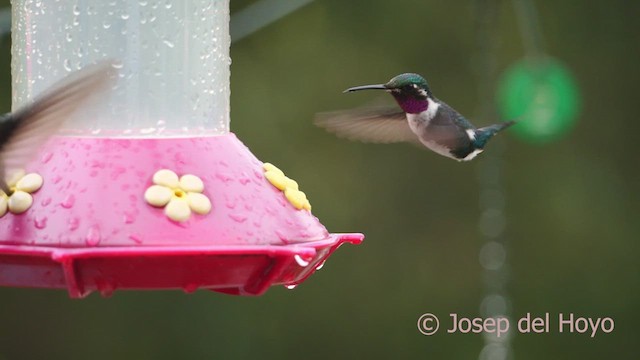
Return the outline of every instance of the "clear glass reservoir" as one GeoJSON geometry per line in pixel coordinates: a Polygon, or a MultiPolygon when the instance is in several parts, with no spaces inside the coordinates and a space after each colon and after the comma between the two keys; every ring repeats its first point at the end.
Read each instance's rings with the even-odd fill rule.
{"type": "Polygon", "coordinates": [[[229,16],[229,0],[13,0],[12,63],[13,91],[13,109],[19,107],[71,72],[104,59],[112,59],[118,75],[114,89],[89,108],[84,108],[66,124],[63,134],[87,136],[132,137],[199,136],[229,132],[230,95],[229,16]]]}

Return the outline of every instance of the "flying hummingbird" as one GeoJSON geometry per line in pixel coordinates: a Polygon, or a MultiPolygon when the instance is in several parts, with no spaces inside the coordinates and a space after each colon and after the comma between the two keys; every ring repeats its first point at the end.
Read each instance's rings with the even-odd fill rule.
{"type": "Polygon", "coordinates": [[[441,155],[460,161],[469,161],[482,152],[489,139],[502,130],[514,124],[514,120],[483,127],[477,128],[450,106],[434,97],[426,81],[422,76],[412,73],[405,73],[395,77],[385,84],[360,86],[349,88],[343,92],[353,92],[363,90],[383,90],[389,92],[395,99],[401,109],[393,108],[346,111],[342,111],[320,114],[315,123],[340,136],[353,140],[381,143],[408,142],[419,144],[441,155]]]}
{"type": "Polygon", "coordinates": [[[62,125],[76,110],[86,103],[89,98],[98,95],[108,87],[114,77],[113,72],[112,62],[106,61],[94,65],[90,65],[69,75],[46,90],[32,101],[13,112],[0,116],[0,188],[5,194],[10,195],[12,191],[8,186],[6,176],[21,170],[40,148],[62,125]]]}

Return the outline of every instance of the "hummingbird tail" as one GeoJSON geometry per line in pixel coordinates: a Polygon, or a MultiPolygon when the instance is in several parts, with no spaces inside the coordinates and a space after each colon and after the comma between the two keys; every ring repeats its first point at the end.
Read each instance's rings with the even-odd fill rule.
{"type": "Polygon", "coordinates": [[[476,137],[475,141],[478,148],[484,148],[489,139],[499,132],[511,126],[517,122],[514,121],[508,121],[480,128],[476,130],[476,137]]]}

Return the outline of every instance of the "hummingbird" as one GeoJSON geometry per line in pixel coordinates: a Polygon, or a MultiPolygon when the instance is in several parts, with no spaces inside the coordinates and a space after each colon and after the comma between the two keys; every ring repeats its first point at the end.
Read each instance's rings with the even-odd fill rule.
{"type": "Polygon", "coordinates": [[[86,104],[89,99],[102,93],[114,79],[112,61],[104,61],[97,64],[87,66],[80,70],[73,72],[44,91],[32,101],[9,113],[0,116],[0,189],[7,195],[11,195],[12,191],[7,183],[6,174],[10,175],[22,169],[37,152],[42,145],[52,136],[77,109],[86,104]]]}
{"type": "Polygon", "coordinates": [[[362,110],[340,111],[321,114],[316,119],[316,124],[341,137],[367,142],[382,143],[409,142],[423,146],[441,155],[459,161],[470,161],[483,151],[488,141],[499,132],[515,123],[513,120],[484,127],[477,128],[458,112],[448,105],[434,96],[426,80],[420,75],[413,73],[405,73],[394,77],[385,84],[359,86],[346,89],[344,93],[365,90],[384,90],[392,95],[400,108],[374,108],[362,110]]]}

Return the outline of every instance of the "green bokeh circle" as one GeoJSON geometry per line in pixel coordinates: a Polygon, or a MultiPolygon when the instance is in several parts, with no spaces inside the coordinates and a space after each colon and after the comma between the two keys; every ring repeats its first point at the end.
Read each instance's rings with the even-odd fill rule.
{"type": "Polygon", "coordinates": [[[501,114],[505,120],[517,119],[518,123],[511,131],[526,141],[541,143],[552,141],[558,139],[574,127],[580,106],[580,101],[578,91],[572,76],[563,65],[552,59],[539,60],[541,61],[521,60],[515,64],[506,71],[500,80],[497,96],[498,104],[501,114]]]}

